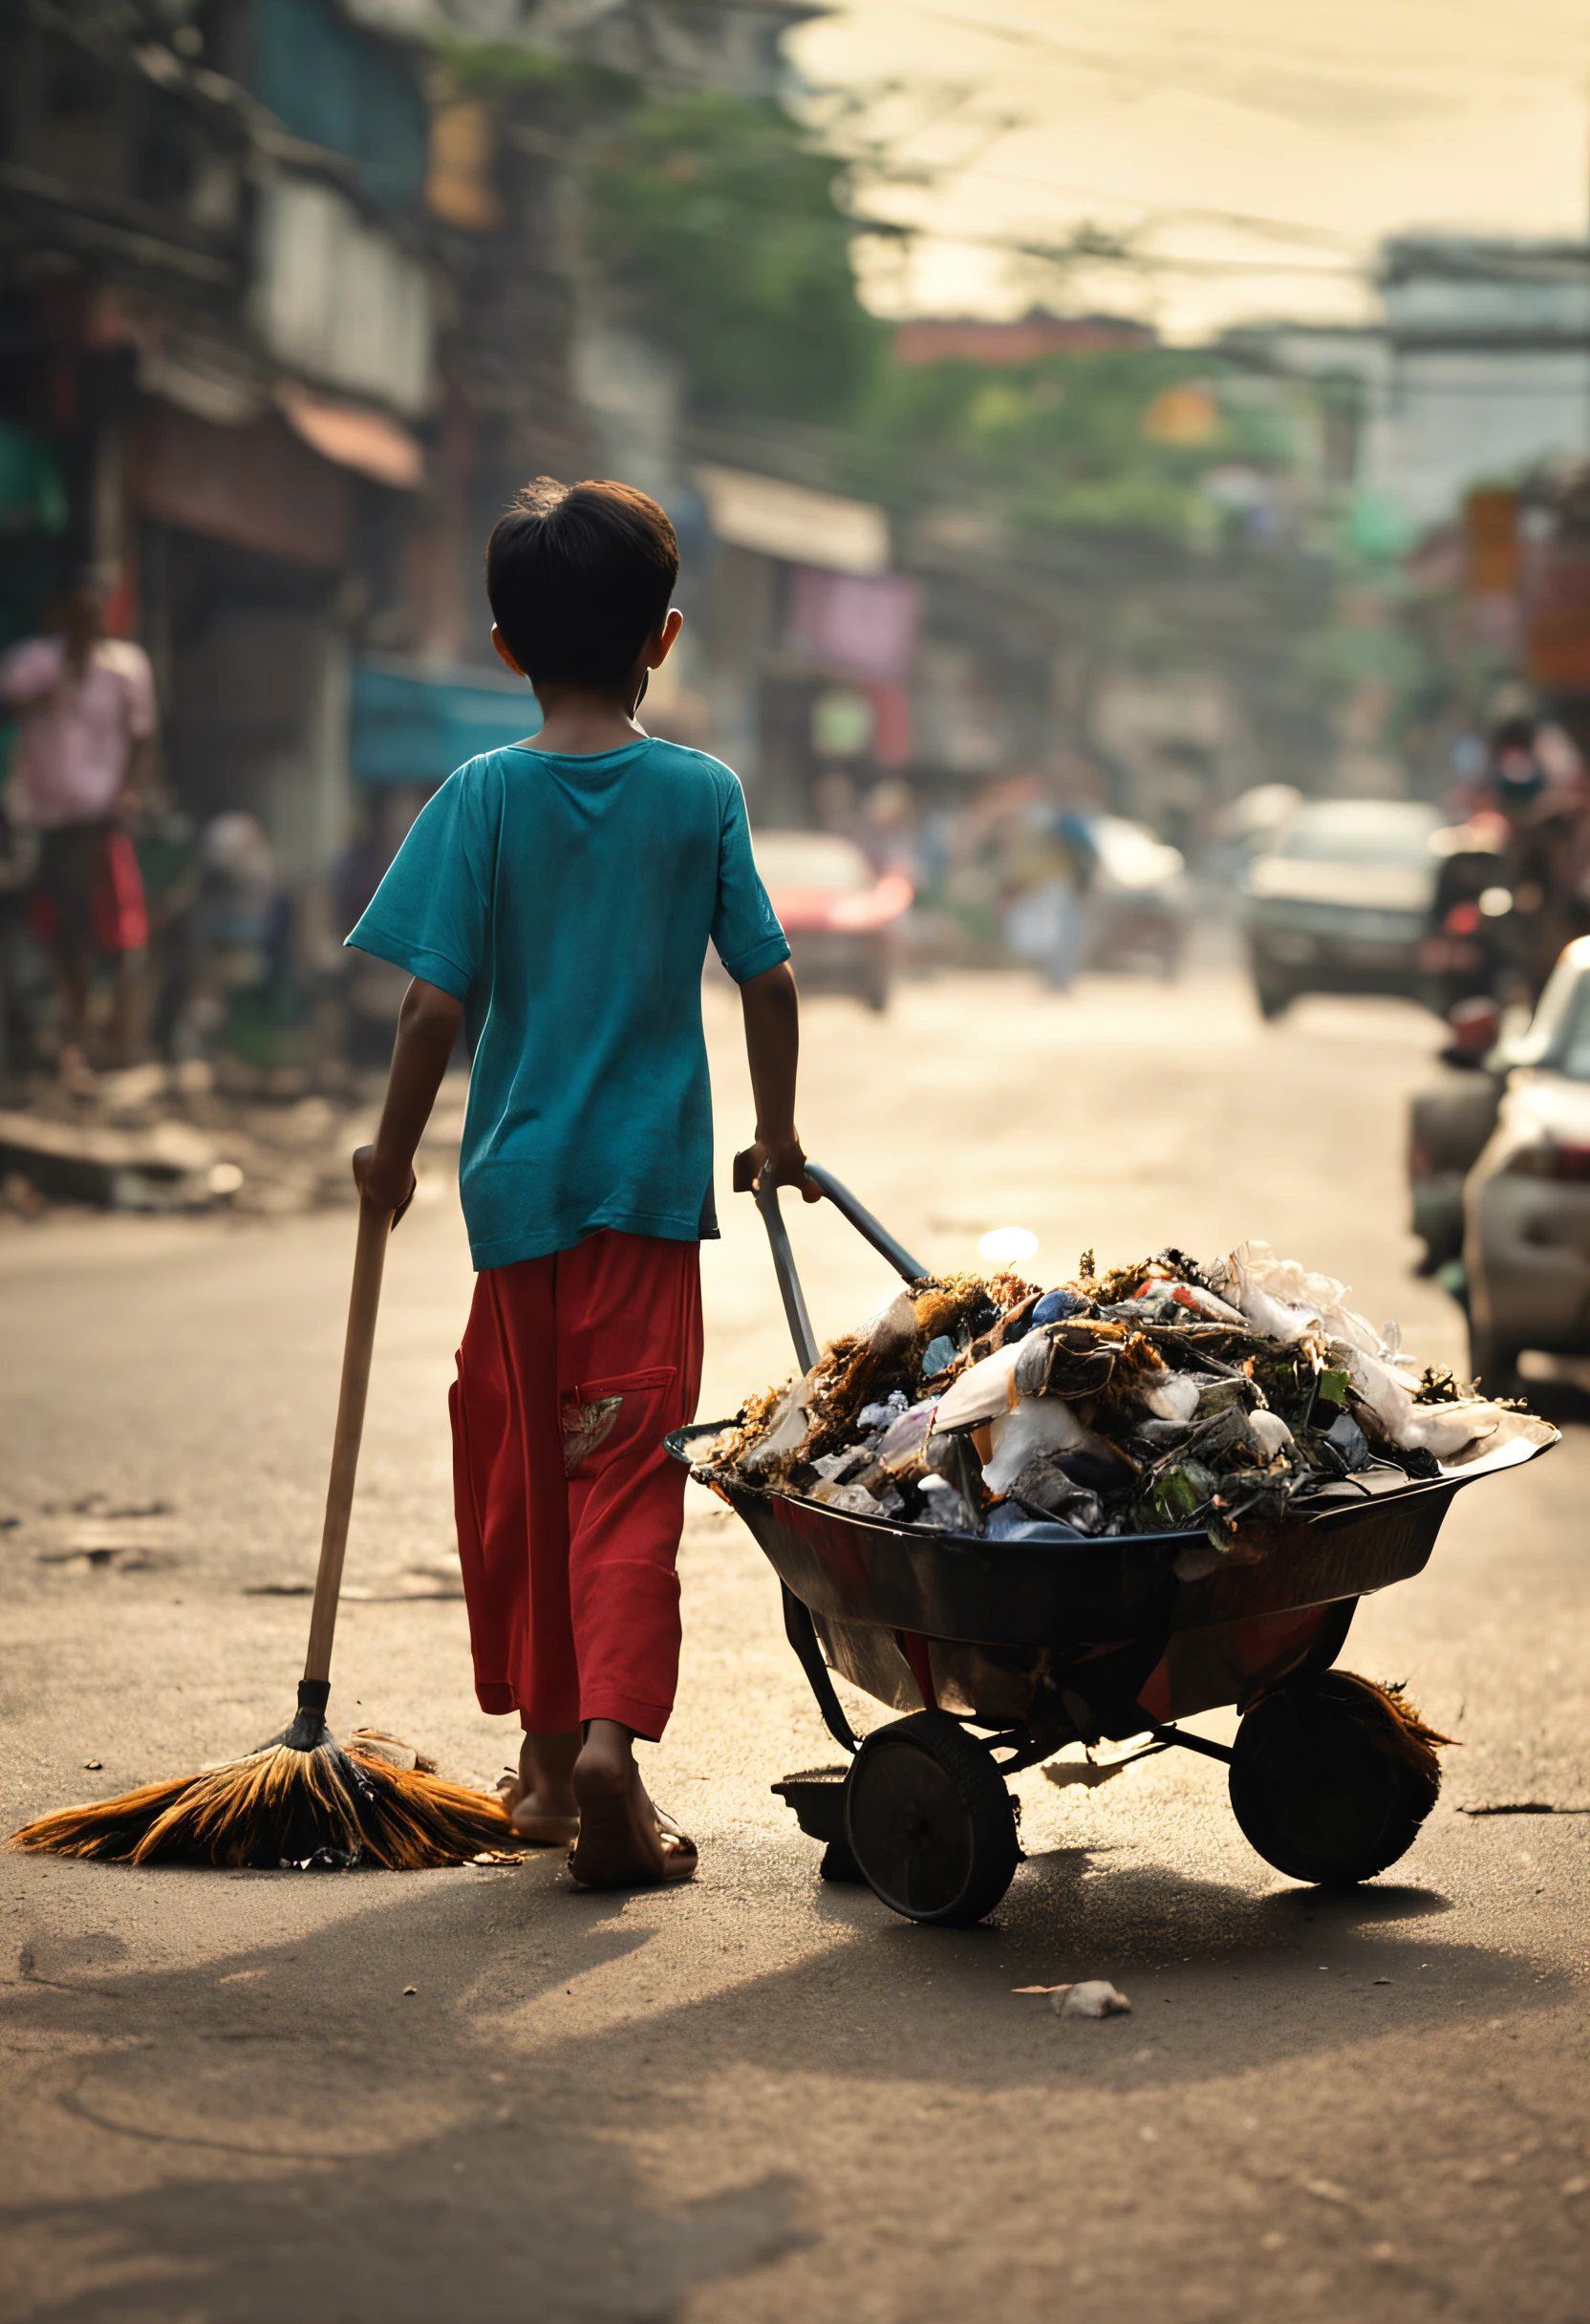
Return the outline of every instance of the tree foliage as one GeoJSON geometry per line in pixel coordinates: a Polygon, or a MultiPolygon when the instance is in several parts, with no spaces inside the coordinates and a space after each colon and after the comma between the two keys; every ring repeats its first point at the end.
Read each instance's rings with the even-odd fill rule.
{"type": "Polygon", "coordinates": [[[826,433],[838,481],[908,511],[933,501],[967,504],[1010,528],[1108,529],[1188,541],[1214,537],[1234,524],[1206,487],[1212,471],[1245,464],[1257,471],[1286,466],[1295,455],[1283,413],[1256,403],[1236,368],[1204,354],[1150,347],[1056,354],[1008,369],[955,359],[913,368],[893,359],[892,327],[867,311],[858,294],[853,252],[859,235],[876,230],[849,208],[848,163],[776,103],[712,91],[658,96],[632,77],[512,44],[447,43],[440,52],[454,84],[531,112],[576,157],[583,192],[585,255],[621,312],[678,362],[689,411],[698,421],[786,422],[826,433]],[[1199,441],[1169,440],[1150,421],[1157,398],[1188,386],[1203,391],[1213,421],[1199,441]]]}
{"type": "Polygon", "coordinates": [[[843,162],[818,149],[780,106],[709,92],[641,102],[588,170],[588,249],[646,331],[680,361],[696,409],[835,421],[850,417],[885,354],[888,334],[857,298],[849,248],[857,227],[841,204],[843,162]]]}
{"type": "Polygon", "coordinates": [[[714,93],[639,102],[587,172],[589,251],[642,328],[677,358],[697,416],[782,420],[844,431],[844,462],[861,486],[903,507],[928,498],[967,500],[1013,527],[1124,529],[1186,539],[1216,535],[1229,521],[1204,486],[1212,468],[1285,465],[1293,450],[1282,416],[1253,405],[1244,378],[1203,353],[1148,348],[1058,354],[1008,369],[955,360],[910,368],[892,359],[891,328],[868,312],[858,296],[852,252],[860,226],[846,205],[846,168],[776,105],[714,93]],[[1198,441],[1158,441],[1150,417],[1166,391],[1195,383],[1207,394],[1214,423],[1198,441]]]}
{"type": "Polygon", "coordinates": [[[1056,353],[1025,364],[997,370],[961,360],[912,367],[892,363],[878,376],[865,421],[870,436],[934,481],[941,496],[975,501],[1012,528],[1126,529],[1193,538],[1215,534],[1226,520],[1206,487],[1214,470],[1257,472],[1289,463],[1293,450],[1282,414],[1254,403],[1247,381],[1199,352],[1150,347],[1056,353]],[[1206,430],[1194,441],[1164,440],[1154,426],[1156,409],[1177,389],[1193,391],[1208,412],[1206,430]]]}

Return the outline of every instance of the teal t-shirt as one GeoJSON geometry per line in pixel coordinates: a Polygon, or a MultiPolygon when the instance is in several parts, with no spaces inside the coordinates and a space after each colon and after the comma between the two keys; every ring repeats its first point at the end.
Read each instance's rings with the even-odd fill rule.
{"type": "Polygon", "coordinates": [[[655,738],[604,754],[579,757],[511,745],[467,762],[427,802],[347,944],[398,965],[463,1001],[474,1054],[460,1166],[461,1194],[476,1269],[498,1267],[569,1248],[602,1227],[675,1240],[715,1234],[710,1089],[700,1011],[700,978],[709,936],[731,978],[741,983],[788,958],[788,946],[754,866],[743,794],[733,771],[707,755],[655,738]]]}

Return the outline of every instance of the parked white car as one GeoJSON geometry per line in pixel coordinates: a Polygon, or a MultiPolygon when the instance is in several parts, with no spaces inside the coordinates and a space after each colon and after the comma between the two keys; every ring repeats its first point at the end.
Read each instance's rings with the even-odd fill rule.
{"type": "Polygon", "coordinates": [[[1510,1392],[1524,1349],[1562,1355],[1590,1355],[1590,936],[1567,946],[1544,990],[1527,1032],[1508,1045],[1509,1073],[1493,1130],[1467,1177],[1464,1192],[1464,1259],[1468,1283],[1471,1368],[1492,1394],[1510,1392]]]}

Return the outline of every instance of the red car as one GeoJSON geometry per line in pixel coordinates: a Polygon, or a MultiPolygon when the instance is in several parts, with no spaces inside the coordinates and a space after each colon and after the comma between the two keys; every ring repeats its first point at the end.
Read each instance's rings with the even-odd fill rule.
{"type": "Polygon", "coordinates": [[[752,837],[757,865],[775,911],[790,941],[796,975],[804,990],[848,992],[879,1012],[887,1008],[893,970],[895,924],[913,900],[913,885],[900,873],[876,873],[863,851],[849,840],[835,834],[786,830],[758,832],[752,837]]]}

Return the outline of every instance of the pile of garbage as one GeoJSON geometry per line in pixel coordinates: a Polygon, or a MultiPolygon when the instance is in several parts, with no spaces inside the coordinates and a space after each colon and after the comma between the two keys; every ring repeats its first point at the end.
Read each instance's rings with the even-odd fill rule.
{"type": "Polygon", "coordinates": [[[1202,1531],[1209,1554],[1194,1564],[1257,1555],[1255,1522],[1282,1517],[1294,1500],[1380,1469],[1429,1478],[1539,1426],[1514,1405],[1486,1400],[1444,1370],[1412,1367],[1393,1324],[1379,1333],[1348,1306],[1345,1287],[1252,1241],[1207,1269],[1178,1251],[1100,1275],[1087,1252],[1073,1282],[1044,1291],[1010,1274],[958,1276],[904,1290],[861,1332],[830,1342],[807,1375],[752,1400],[698,1459],[706,1470],[853,1513],[995,1541],[1069,1541],[1125,1534],[1202,1531]]]}

